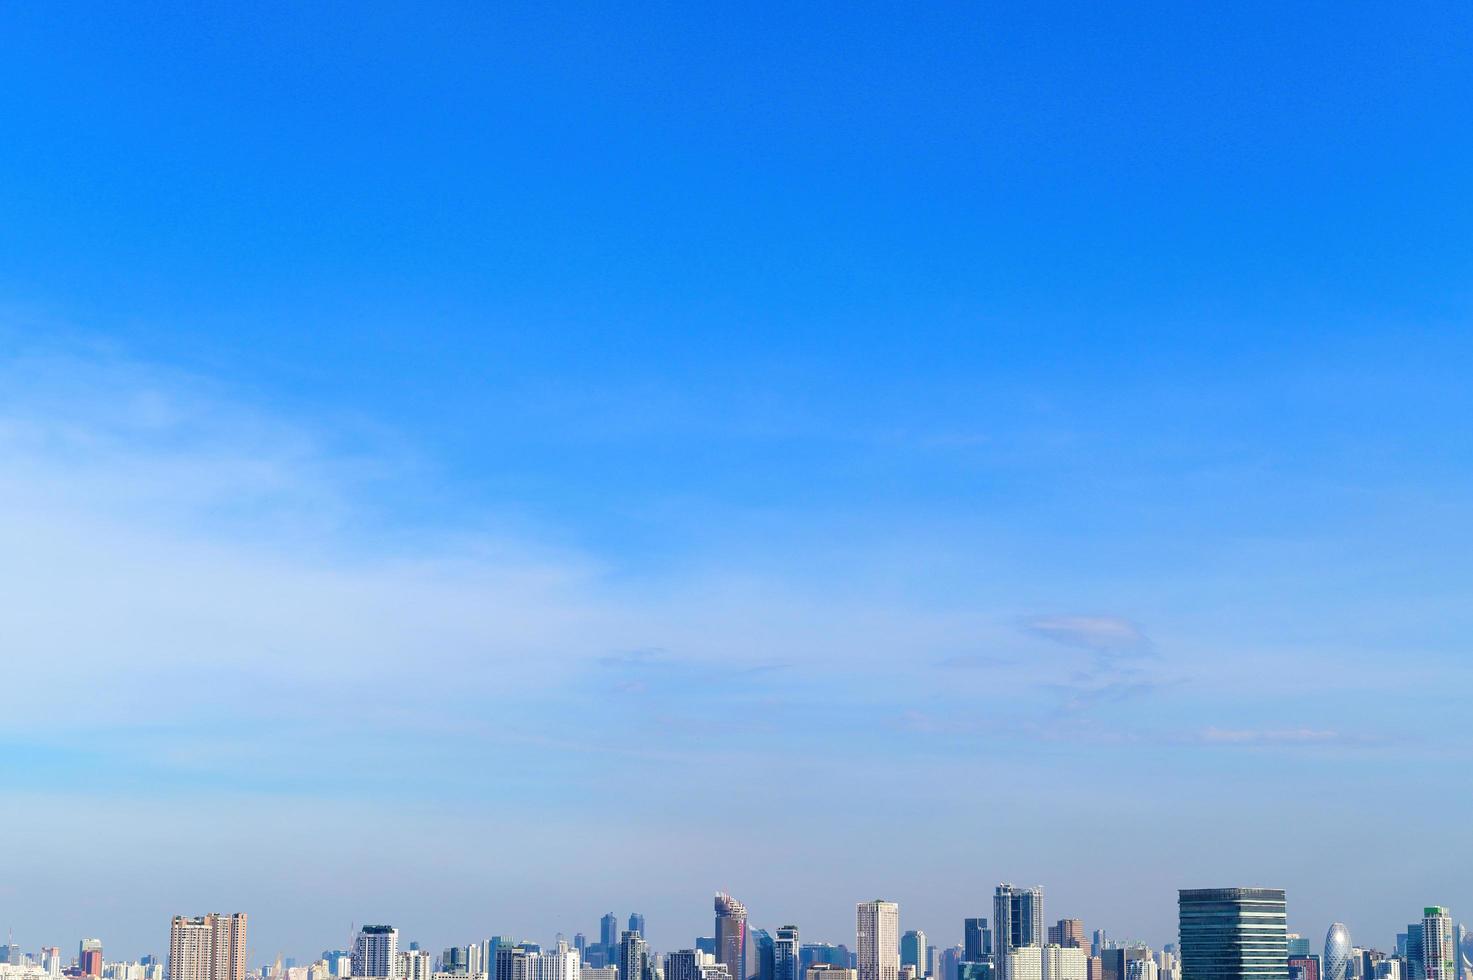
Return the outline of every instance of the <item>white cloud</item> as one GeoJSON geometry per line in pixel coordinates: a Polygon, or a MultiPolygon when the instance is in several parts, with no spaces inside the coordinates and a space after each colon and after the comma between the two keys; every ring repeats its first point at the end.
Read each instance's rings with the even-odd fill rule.
{"type": "Polygon", "coordinates": [[[1113,616],[1054,615],[1028,617],[1022,624],[1026,631],[1061,644],[1098,653],[1115,654],[1137,654],[1150,652],[1151,642],[1137,625],[1125,619],[1113,616]]]}
{"type": "Polygon", "coordinates": [[[1203,742],[1221,744],[1273,746],[1345,744],[1364,740],[1354,739],[1336,730],[1301,727],[1276,729],[1226,729],[1209,727],[1201,731],[1200,738],[1203,742]]]}

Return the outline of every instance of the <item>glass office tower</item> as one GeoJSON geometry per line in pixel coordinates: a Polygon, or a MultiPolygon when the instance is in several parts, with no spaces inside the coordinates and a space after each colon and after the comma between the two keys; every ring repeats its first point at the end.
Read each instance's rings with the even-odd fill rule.
{"type": "Polygon", "coordinates": [[[1288,980],[1286,902],[1283,889],[1245,888],[1180,890],[1179,895],[1180,944],[1182,980],[1288,980]]]}

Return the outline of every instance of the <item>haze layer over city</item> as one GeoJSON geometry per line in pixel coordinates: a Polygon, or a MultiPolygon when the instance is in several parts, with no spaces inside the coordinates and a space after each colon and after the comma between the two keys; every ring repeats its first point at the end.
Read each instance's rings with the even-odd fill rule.
{"type": "MultiPolygon", "coordinates": [[[[292,980],[380,924],[422,947],[406,968],[444,973],[443,952],[510,937],[545,950],[638,912],[652,970],[712,933],[712,895],[736,896],[758,930],[797,926],[805,943],[854,944],[858,906],[882,898],[941,951],[963,943],[963,921],[989,915],[999,882],[1044,887],[1044,927],[1072,919],[1150,951],[1156,977],[1093,977],[1087,940],[1051,980],[1175,980],[1181,890],[1283,889],[1285,924],[1322,954],[1333,923],[1365,954],[1340,980],[1420,980],[1411,924],[1469,916],[1473,533],[1470,6],[1269,4],[367,4],[11,4],[0,7],[0,771],[0,918],[26,971],[144,980],[165,969],[174,917],[249,916],[247,971],[292,980]]],[[[221,917],[189,925],[189,942],[225,949],[221,917]]],[[[955,972],[925,961],[915,980],[1010,980],[955,972]]]]}

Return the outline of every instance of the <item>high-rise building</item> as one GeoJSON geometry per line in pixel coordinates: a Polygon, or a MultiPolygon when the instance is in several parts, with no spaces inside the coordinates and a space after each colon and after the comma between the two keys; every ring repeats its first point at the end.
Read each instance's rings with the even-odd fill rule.
{"type": "Polygon", "coordinates": [[[912,966],[917,977],[924,976],[927,972],[927,962],[926,958],[927,946],[925,932],[920,930],[909,930],[902,935],[900,945],[900,960],[901,966],[912,966]]]}
{"type": "Polygon", "coordinates": [[[992,950],[992,935],[986,918],[964,918],[963,954],[962,960],[968,962],[980,962],[990,957],[992,950]]]}
{"type": "Polygon", "coordinates": [[[365,925],[360,930],[355,939],[351,962],[351,973],[352,977],[392,978],[398,951],[398,930],[388,925],[365,925]]]}
{"type": "Polygon", "coordinates": [[[492,953],[488,980],[516,980],[520,976],[524,977],[527,970],[524,960],[531,955],[540,953],[540,948],[537,944],[517,941],[502,937],[495,937],[492,942],[492,953]]]}
{"type": "Polygon", "coordinates": [[[512,980],[581,980],[581,962],[576,950],[572,949],[565,939],[559,939],[554,950],[545,952],[527,943],[515,948],[512,958],[512,980]]]}
{"type": "Polygon", "coordinates": [[[457,976],[463,976],[469,974],[470,947],[457,947],[444,948],[441,955],[441,971],[446,974],[457,976]]]}
{"type": "Polygon", "coordinates": [[[395,977],[399,980],[431,980],[433,972],[433,965],[429,952],[422,949],[413,948],[397,952],[395,977]]]}
{"type": "Polygon", "coordinates": [[[898,980],[900,960],[899,949],[899,912],[897,903],[880,900],[858,903],[856,910],[857,980],[898,980]]]}
{"type": "Polygon", "coordinates": [[[775,965],[775,939],[766,929],[756,929],[749,932],[749,976],[754,980],[773,980],[775,965]]]}
{"type": "Polygon", "coordinates": [[[1101,980],[1127,980],[1131,962],[1142,959],[1150,958],[1149,949],[1142,945],[1117,946],[1112,944],[1103,949],[1097,959],[1101,965],[1101,980]]]}
{"type": "MultiPolygon", "coordinates": [[[[734,980],[747,980],[747,911],[744,905],[725,893],[717,893],[714,900],[715,922],[716,960],[725,965],[734,980]]],[[[620,980],[631,980],[627,976],[620,980]]]]}
{"type": "Polygon", "coordinates": [[[60,978],[62,969],[61,952],[59,947],[42,947],[42,967],[50,978],[60,978]]]}
{"type": "Polygon", "coordinates": [[[1048,927],[1047,943],[1063,947],[1084,949],[1086,945],[1082,920],[1076,919],[1060,919],[1056,924],[1048,927]]]}
{"type": "Polygon", "coordinates": [[[1001,883],[995,889],[992,927],[993,931],[993,959],[995,980],[1010,980],[1007,954],[1014,949],[1043,945],[1044,936],[1042,888],[1018,888],[1009,883],[1001,883]]]}
{"type": "Polygon", "coordinates": [[[800,938],[798,928],[794,925],[785,925],[778,928],[774,945],[774,980],[803,980],[801,975],[800,938]]]}
{"type": "Polygon", "coordinates": [[[1352,947],[1351,937],[1347,927],[1343,923],[1333,922],[1327,931],[1322,962],[1322,980],[1348,980],[1352,947]]]}
{"type": "Polygon", "coordinates": [[[1128,965],[1127,976],[1126,980],[1158,980],[1159,974],[1159,966],[1150,958],[1131,959],[1128,965]]]}
{"type": "Polygon", "coordinates": [[[1179,893],[1180,940],[1183,980],[1287,980],[1287,937],[1285,892],[1281,889],[1251,888],[1183,889],[1179,893]]]}
{"type": "Polygon", "coordinates": [[[1416,922],[1408,925],[1405,937],[1405,949],[1404,954],[1406,961],[1408,975],[1407,980],[1425,980],[1426,974],[1424,959],[1424,943],[1423,939],[1424,927],[1422,922],[1416,922]]]}
{"type": "Polygon", "coordinates": [[[664,975],[664,980],[700,980],[700,969],[704,955],[699,950],[691,949],[685,949],[667,954],[665,958],[664,975]]]}
{"type": "Polygon", "coordinates": [[[1456,980],[1457,964],[1455,957],[1461,954],[1455,948],[1453,925],[1448,909],[1440,906],[1425,907],[1422,925],[1422,957],[1426,980],[1456,980]]]}
{"type": "MultiPolygon", "coordinates": [[[[964,962],[965,950],[964,946],[952,946],[938,950],[935,963],[933,967],[933,980],[958,980],[960,962],[964,962]]],[[[989,948],[984,945],[983,949],[989,948]]]]}
{"type": "Polygon", "coordinates": [[[611,911],[600,918],[600,944],[603,948],[605,964],[613,964],[617,957],[619,938],[619,927],[617,918],[611,911]]]}
{"type": "Polygon", "coordinates": [[[168,980],[243,980],[247,969],[246,958],[247,917],[245,913],[229,915],[211,913],[204,916],[194,917],[175,916],[171,921],[170,955],[168,965],[168,980]]]}
{"type": "Polygon", "coordinates": [[[1066,948],[1056,945],[1043,946],[1032,945],[1017,948],[1009,952],[1009,975],[1018,980],[1086,980],[1087,969],[1084,950],[1072,947],[1066,948]]]}
{"type": "Polygon", "coordinates": [[[856,980],[857,974],[855,969],[828,963],[816,963],[808,967],[803,980],[856,980]]]}
{"type": "Polygon", "coordinates": [[[81,941],[79,945],[78,965],[81,975],[91,977],[101,977],[103,962],[102,943],[100,939],[88,938],[81,941]]]}
{"type": "Polygon", "coordinates": [[[628,919],[628,931],[636,932],[642,937],[646,936],[645,927],[645,918],[643,914],[637,913],[631,913],[628,919]]]}
{"type": "Polygon", "coordinates": [[[648,945],[639,932],[627,930],[620,937],[618,964],[620,980],[650,980],[648,945]]]}

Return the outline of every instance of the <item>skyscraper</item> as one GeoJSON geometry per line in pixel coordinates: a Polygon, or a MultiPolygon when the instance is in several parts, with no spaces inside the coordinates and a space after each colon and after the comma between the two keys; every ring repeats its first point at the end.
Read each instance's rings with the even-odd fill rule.
{"type": "MultiPolygon", "coordinates": [[[[965,948],[961,946],[953,946],[938,950],[935,963],[933,967],[935,980],[957,980],[959,972],[959,964],[965,961],[965,948]]],[[[983,946],[984,951],[989,947],[983,946]]]]}
{"type": "Polygon", "coordinates": [[[992,949],[992,938],[987,918],[965,918],[964,923],[963,952],[962,960],[968,962],[980,962],[990,957],[992,949]]]}
{"type": "Polygon", "coordinates": [[[355,938],[351,964],[351,976],[356,977],[389,978],[393,976],[398,949],[398,930],[389,925],[364,925],[355,938]]]}
{"type": "Polygon", "coordinates": [[[1426,976],[1424,961],[1424,926],[1422,922],[1408,924],[1406,936],[1405,954],[1407,963],[1407,980],[1425,980],[1426,976]]]}
{"type": "Polygon", "coordinates": [[[1343,923],[1335,922],[1330,927],[1326,935],[1322,965],[1321,980],[1348,980],[1349,970],[1352,943],[1348,929],[1343,923]]]}
{"type": "Polygon", "coordinates": [[[168,968],[168,980],[244,980],[246,969],[246,949],[247,917],[243,912],[230,915],[210,914],[198,917],[175,916],[171,921],[170,953],[168,968]]]}
{"type": "Polygon", "coordinates": [[[800,965],[800,940],[798,928],[794,925],[784,925],[778,929],[774,943],[774,980],[802,980],[800,965]]]}
{"type": "Polygon", "coordinates": [[[619,980],[649,980],[648,946],[641,934],[627,929],[620,937],[618,964],[619,970],[619,980]]]}
{"type": "Polygon", "coordinates": [[[631,913],[628,919],[628,930],[634,932],[638,933],[641,937],[645,937],[645,918],[642,914],[636,913],[631,913]]]}
{"type": "Polygon", "coordinates": [[[858,903],[856,909],[857,971],[858,980],[899,980],[899,912],[897,903],[880,900],[858,903]]]}
{"type": "Polygon", "coordinates": [[[102,943],[100,939],[88,938],[81,941],[79,945],[78,965],[82,975],[90,977],[100,977],[102,970],[102,943]]]}
{"type": "Polygon", "coordinates": [[[612,963],[616,960],[619,940],[619,929],[617,917],[611,911],[600,918],[600,943],[604,949],[605,963],[612,963]]]}
{"type": "Polygon", "coordinates": [[[1179,892],[1179,927],[1183,980],[1287,980],[1287,937],[1285,892],[1281,889],[1249,888],[1185,889],[1179,892]]]}
{"type": "MultiPolygon", "coordinates": [[[[717,961],[725,965],[734,980],[743,980],[747,977],[746,930],[747,911],[744,905],[725,893],[717,893],[714,900],[716,953],[717,961]]],[[[621,980],[629,979],[621,976],[621,980]]]]}
{"type": "Polygon", "coordinates": [[[1426,980],[1456,980],[1457,964],[1456,956],[1461,954],[1454,948],[1453,924],[1447,907],[1425,907],[1422,925],[1422,957],[1426,980]]]}
{"type": "Polygon", "coordinates": [[[755,967],[751,974],[754,980],[772,980],[772,972],[775,968],[775,952],[772,934],[762,928],[754,928],[751,932],[751,951],[757,956],[748,956],[748,959],[756,959],[755,967]]]}
{"type": "Polygon", "coordinates": [[[900,946],[900,961],[902,966],[907,965],[914,967],[916,976],[923,976],[927,973],[926,950],[927,946],[925,933],[920,930],[909,930],[902,935],[900,946]]]}
{"type": "Polygon", "coordinates": [[[1009,883],[1001,883],[995,889],[993,916],[993,951],[994,975],[997,980],[1010,980],[1007,954],[1014,949],[1042,945],[1044,936],[1042,888],[1017,888],[1009,883]]]}
{"type": "Polygon", "coordinates": [[[1085,945],[1084,931],[1082,920],[1076,919],[1060,919],[1056,924],[1048,928],[1048,942],[1062,947],[1084,949],[1085,945]]]}

